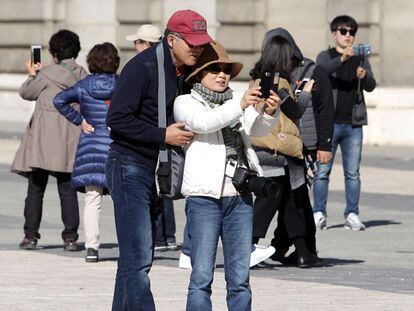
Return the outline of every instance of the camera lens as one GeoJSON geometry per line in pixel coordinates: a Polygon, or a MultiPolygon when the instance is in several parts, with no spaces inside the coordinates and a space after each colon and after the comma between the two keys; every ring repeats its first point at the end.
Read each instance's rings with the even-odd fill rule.
{"type": "Polygon", "coordinates": [[[256,176],[251,176],[251,177],[248,182],[247,187],[249,191],[254,193],[257,196],[266,197],[270,197],[277,196],[279,193],[281,188],[279,184],[269,178],[256,176]]]}

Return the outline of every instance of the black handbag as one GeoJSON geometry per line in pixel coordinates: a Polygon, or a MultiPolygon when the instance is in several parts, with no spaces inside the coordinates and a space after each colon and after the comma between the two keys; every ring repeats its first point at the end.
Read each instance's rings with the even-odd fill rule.
{"type": "Polygon", "coordinates": [[[367,125],[367,110],[365,102],[362,96],[362,94],[358,94],[357,97],[356,103],[354,104],[352,114],[352,125],[356,126],[360,126],[367,125]]]}
{"type": "MultiPolygon", "coordinates": [[[[361,79],[358,79],[358,83],[357,90],[356,99],[352,112],[352,125],[355,126],[360,126],[367,125],[367,110],[363,95],[361,88],[361,79]]],[[[361,66],[363,66],[365,59],[366,58],[362,58],[360,65],[361,66]]]]}

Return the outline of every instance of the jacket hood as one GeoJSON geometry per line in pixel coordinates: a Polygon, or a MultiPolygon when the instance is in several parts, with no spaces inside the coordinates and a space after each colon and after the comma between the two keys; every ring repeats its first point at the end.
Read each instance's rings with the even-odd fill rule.
{"type": "Polygon", "coordinates": [[[98,73],[100,74],[92,74],[82,81],[82,85],[88,94],[92,97],[96,99],[111,99],[118,79],[118,75],[114,74],[98,73]]]}
{"type": "Polygon", "coordinates": [[[273,38],[277,36],[281,37],[287,40],[294,49],[294,57],[295,57],[300,61],[302,61],[304,57],[301,51],[297,45],[296,44],[293,38],[288,31],[283,28],[279,27],[268,31],[265,35],[263,40],[262,49],[263,49],[266,44],[273,38]]]}
{"type": "Polygon", "coordinates": [[[76,63],[74,59],[64,59],[59,64],[55,64],[47,66],[41,69],[40,72],[59,87],[65,89],[71,86],[88,75],[84,68],[80,66],[76,63]]]}

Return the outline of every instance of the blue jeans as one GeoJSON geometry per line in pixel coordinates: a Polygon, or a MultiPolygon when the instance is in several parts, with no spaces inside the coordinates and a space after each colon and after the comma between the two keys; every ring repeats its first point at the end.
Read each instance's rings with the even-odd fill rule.
{"type": "Polygon", "coordinates": [[[333,158],[328,164],[317,164],[317,172],[313,184],[313,188],[314,204],[313,208],[314,212],[320,211],[325,215],[327,215],[326,210],[328,191],[329,177],[338,145],[341,147],[342,161],[345,179],[346,207],[344,213],[345,217],[352,212],[358,215],[359,213],[359,203],[361,182],[360,181],[360,175],[359,171],[361,158],[363,133],[362,127],[353,127],[349,124],[341,124],[335,123],[332,147],[333,158]]]}
{"type": "Polygon", "coordinates": [[[152,265],[153,255],[153,230],[154,222],[151,212],[152,203],[154,198],[154,191],[155,175],[154,170],[149,168],[128,155],[122,154],[114,150],[110,150],[106,164],[106,177],[109,191],[113,199],[116,230],[119,248],[118,264],[112,310],[155,310],[154,300],[150,288],[150,282],[148,274],[152,265]]]}
{"type": "Polygon", "coordinates": [[[217,247],[218,240],[220,236],[223,244],[224,265],[227,293],[227,309],[240,311],[251,310],[252,295],[249,283],[249,271],[252,235],[252,199],[251,195],[241,196],[225,197],[218,199],[196,196],[187,198],[186,204],[187,210],[187,221],[188,229],[191,240],[191,255],[192,271],[188,290],[187,305],[187,311],[200,310],[211,310],[211,286],[213,279],[217,247]]]}
{"type": "MultiPolygon", "coordinates": [[[[183,234],[183,242],[181,246],[181,252],[188,256],[191,256],[190,251],[191,253],[191,248],[190,243],[191,243],[188,231],[188,225],[186,222],[183,234]]],[[[187,208],[186,209],[187,211],[187,208]]]]}

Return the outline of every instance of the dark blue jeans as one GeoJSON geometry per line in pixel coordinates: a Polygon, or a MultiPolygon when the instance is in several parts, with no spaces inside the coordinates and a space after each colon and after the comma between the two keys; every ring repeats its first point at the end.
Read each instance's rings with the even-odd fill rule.
{"type": "Polygon", "coordinates": [[[313,208],[314,212],[319,211],[326,215],[326,208],[328,193],[329,178],[332,168],[334,158],[338,145],[341,147],[342,160],[345,179],[346,207],[344,213],[345,217],[352,212],[358,215],[359,213],[359,203],[361,182],[360,181],[360,173],[359,173],[361,157],[363,136],[362,127],[353,127],[349,124],[341,124],[335,123],[332,145],[332,151],[333,157],[331,161],[326,164],[317,163],[317,172],[313,184],[314,205],[313,208]]]}
{"type": "Polygon", "coordinates": [[[110,149],[106,165],[106,175],[108,188],[113,200],[116,229],[119,248],[119,256],[112,310],[155,310],[154,300],[150,287],[150,282],[148,274],[152,265],[153,255],[153,230],[154,222],[152,214],[152,206],[154,195],[155,171],[151,169],[127,155],[118,152],[110,149]]]}
{"type": "MultiPolygon", "coordinates": [[[[188,256],[191,256],[191,247],[190,243],[191,243],[188,230],[188,226],[187,222],[186,222],[183,233],[183,242],[181,246],[181,252],[188,256]]],[[[188,221],[187,210],[188,210],[186,205],[185,211],[187,218],[188,221]]]]}
{"type": "Polygon", "coordinates": [[[188,229],[191,240],[191,255],[192,271],[188,290],[187,305],[187,311],[200,310],[211,310],[211,286],[213,279],[217,247],[219,236],[223,244],[224,264],[227,293],[227,304],[228,310],[242,311],[251,310],[252,295],[249,283],[249,271],[252,235],[252,195],[242,196],[225,197],[218,199],[196,196],[187,198],[187,221],[188,229]]]}

